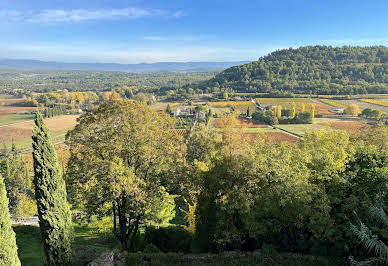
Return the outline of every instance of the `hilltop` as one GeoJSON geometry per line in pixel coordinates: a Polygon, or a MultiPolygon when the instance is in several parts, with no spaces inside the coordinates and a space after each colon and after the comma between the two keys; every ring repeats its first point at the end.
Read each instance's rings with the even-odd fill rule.
{"type": "Polygon", "coordinates": [[[203,88],[210,87],[229,88],[238,92],[272,92],[281,90],[296,93],[331,94],[388,93],[388,47],[382,46],[358,47],[346,46],[342,47],[320,46],[307,46],[303,47],[278,50],[253,62],[229,68],[223,71],[208,81],[201,84],[203,88]]]}

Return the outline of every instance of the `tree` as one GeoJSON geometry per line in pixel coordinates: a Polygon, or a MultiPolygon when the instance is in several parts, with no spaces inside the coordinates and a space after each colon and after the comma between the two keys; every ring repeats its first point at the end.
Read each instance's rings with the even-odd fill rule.
{"type": "Polygon", "coordinates": [[[301,111],[302,113],[306,111],[305,110],[306,108],[304,103],[301,103],[301,111]]]}
{"type": "Polygon", "coordinates": [[[250,107],[248,106],[246,113],[246,117],[250,117],[251,116],[250,107]]]}
{"type": "Polygon", "coordinates": [[[18,193],[17,200],[18,198],[18,204],[16,208],[14,209],[13,214],[13,218],[17,220],[22,219],[27,219],[31,217],[29,216],[35,215],[37,212],[36,201],[32,199],[25,193],[18,193]]]}
{"type": "Polygon", "coordinates": [[[59,169],[57,155],[48,129],[44,122],[42,115],[38,112],[34,121],[33,140],[33,153],[34,175],[35,194],[38,211],[40,228],[42,235],[47,261],[49,265],[71,265],[72,253],[71,245],[73,233],[71,214],[67,201],[66,185],[62,175],[59,169]]]}
{"type": "Polygon", "coordinates": [[[168,104],[166,108],[166,112],[169,114],[173,113],[172,112],[172,110],[170,104],[168,104]]]}
{"type": "Polygon", "coordinates": [[[375,218],[382,227],[379,231],[379,234],[375,234],[362,221],[359,221],[359,227],[351,223],[351,230],[357,237],[362,245],[366,249],[368,253],[374,253],[375,257],[369,258],[364,262],[358,263],[351,255],[350,259],[351,265],[372,265],[370,264],[384,265],[388,264],[388,247],[383,239],[387,240],[388,226],[388,218],[384,201],[380,195],[379,195],[376,202],[371,206],[369,210],[371,215],[375,218]],[[382,239],[378,239],[380,235],[382,239]]]}
{"type": "Polygon", "coordinates": [[[166,113],[158,113],[138,102],[134,101],[123,100],[102,104],[94,113],[87,113],[81,116],[79,124],[67,134],[66,138],[71,154],[68,167],[69,188],[74,205],[84,210],[89,215],[111,216],[113,223],[113,233],[120,242],[122,250],[134,250],[134,241],[141,226],[153,221],[155,217],[151,211],[155,206],[166,199],[160,191],[162,185],[167,188],[175,174],[165,174],[174,169],[180,154],[182,141],[180,136],[173,130],[174,122],[166,113]]]}
{"type": "Polygon", "coordinates": [[[7,196],[9,200],[9,206],[11,214],[15,215],[18,210],[21,206],[19,206],[21,198],[31,200],[30,194],[31,184],[26,163],[24,161],[21,155],[17,150],[15,145],[13,144],[11,149],[5,146],[2,158],[0,158],[0,172],[3,176],[6,187],[7,192],[7,196]]]}
{"type": "Polygon", "coordinates": [[[315,105],[313,104],[311,104],[311,116],[313,120],[315,117],[315,105]]]}
{"type": "Polygon", "coordinates": [[[277,113],[276,114],[277,118],[281,118],[282,114],[282,107],[283,106],[279,105],[276,110],[277,113]]]}
{"type": "Polygon", "coordinates": [[[17,248],[15,234],[12,228],[12,223],[10,217],[8,206],[8,200],[7,196],[3,177],[2,177],[0,173],[0,265],[5,265],[3,266],[9,265],[16,266],[21,265],[18,256],[17,252],[17,248]]]}
{"type": "Polygon", "coordinates": [[[359,109],[358,105],[355,104],[352,104],[348,105],[345,109],[345,114],[355,116],[359,114],[360,113],[360,109],[359,109]]]}
{"type": "Polygon", "coordinates": [[[296,113],[296,106],[295,102],[292,102],[291,116],[292,118],[295,117],[296,113]]]}

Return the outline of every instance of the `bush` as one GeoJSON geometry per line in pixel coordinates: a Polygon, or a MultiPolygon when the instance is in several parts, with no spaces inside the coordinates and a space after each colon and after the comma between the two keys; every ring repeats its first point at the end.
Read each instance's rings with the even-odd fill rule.
{"type": "Polygon", "coordinates": [[[153,244],[151,243],[152,244],[147,244],[143,250],[144,253],[160,253],[161,251],[160,249],[153,244]]]}
{"type": "Polygon", "coordinates": [[[273,113],[271,110],[268,110],[264,111],[258,111],[252,114],[252,119],[257,122],[262,122],[271,125],[277,124],[277,119],[274,118],[273,113]]]}
{"type": "Polygon", "coordinates": [[[145,242],[155,245],[159,249],[164,252],[189,252],[190,250],[191,242],[193,237],[191,233],[187,231],[180,227],[172,226],[167,227],[162,227],[158,228],[152,227],[148,227],[145,232],[144,237],[145,242]]]}

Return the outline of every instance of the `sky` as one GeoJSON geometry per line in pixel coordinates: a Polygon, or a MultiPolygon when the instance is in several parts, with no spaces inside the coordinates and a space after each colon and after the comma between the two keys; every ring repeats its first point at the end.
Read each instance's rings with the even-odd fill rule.
{"type": "Polygon", "coordinates": [[[334,46],[353,45],[367,46],[374,45],[388,45],[388,0],[241,0],[146,0],[0,0],[0,58],[35,59],[46,61],[76,62],[133,63],[208,61],[232,61],[255,60],[277,49],[310,45],[330,45],[334,46]]]}

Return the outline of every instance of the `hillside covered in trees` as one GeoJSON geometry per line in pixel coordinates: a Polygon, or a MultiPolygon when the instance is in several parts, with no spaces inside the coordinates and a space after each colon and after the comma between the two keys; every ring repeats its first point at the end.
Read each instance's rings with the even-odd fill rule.
{"type": "Polygon", "coordinates": [[[227,69],[208,81],[201,84],[202,88],[228,88],[238,92],[272,92],[281,90],[296,93],[333,94],[388,93],[388,47],[382,46],[358,47],[346,46],[342,47],[320,46],[306,46],[295,49],[291,48],[276,51],[253,62],[227,69]]]}

